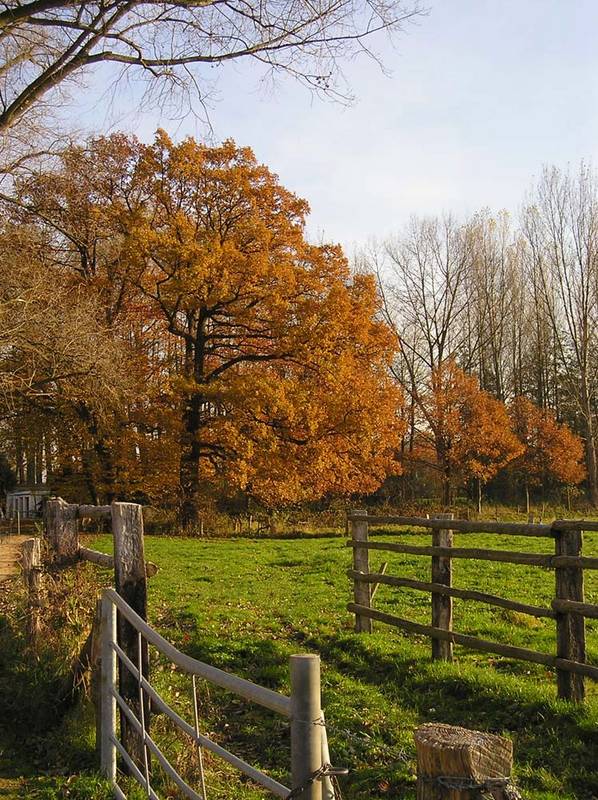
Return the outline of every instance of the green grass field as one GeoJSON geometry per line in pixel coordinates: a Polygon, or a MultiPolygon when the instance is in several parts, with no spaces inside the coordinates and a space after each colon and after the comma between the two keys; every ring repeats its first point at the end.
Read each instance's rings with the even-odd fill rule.
{"type": "MultiPolygon", "coordinates": [[[[590,798],[598,795],[598,694],[596,685],[588,681],[588,702],[583,709],[556,700],[554,674],[544,668],[456,648],[456,661],[450,665],[430,662],[430,642],[377,623],[374,635],[355,635],[346,606],[352,595],[346,572],[352,555],[341,537],[286,540],[194,540],[147,537],[147,556],[162,568],[150,584],[150,618],[160,631],[190,655],[288,693],[288,658],[291,653],[311,651],[322,655],[323,696],[333,761],[352,770],[343,784],[344,797],[414,797],[413,729],[424,721],[440,721],[504,733],[515,740],[516,778],[528,798],[590,798]]],[[[201,707],[206,728],[240,755],[284,780],[288,761],[288,726],[283,720],[207,687],[201,707]]],[[[555,645],[554,623],[475,603],[455,600],[455,630],[553,653],[555,645]]],[[[554,572],[517,565],[455,560],[454,585],[479,589],[539,605],[550,602],[554,589],[554,572]]],[[[430,620],[430,598],[426,594],[382,586],[376,598],[376,607],[423,623],[430,620]]],[[[551,552],[552,541],[507,537],[459,535],[454,544],[551,552]]],[[[428,579],[430,567],[429,558],[372,552],[372,564],[388,559],[388,574],[428,579]]],[[[161,685],[188,715],[190,711],[188,680],[162,666],[161,685]]],[[[231,773],[210,760],[217,786],[215,797],[262,797],[263,793],[249,787],[230,793],[231,773]]],[[[598,663],[598,623],[588,620],[588,651],[591,662],[598,663]]],[[[586,592],[589,601],[598,601],[598,575],[587,573],[586,592]]],[[[584,550],[587,555],[598,552],[598,535],[587,535],[584,550]]],[[[409,542],[429,543],[429,536],[409,536],[409,542]]],[[[109,549],[108,538],[95,544],[109,549]]]]}
{"type": "MultiPolygon", "coordinates": [[[[346,575],[352,556],[342,537],[283,539],[234,539],[200,540],[147,536],[146,556],[161,567],[149,587],[149,616],[152,624],[187,654],[288,694],[288,657],[295,652],[318,652],[322,658],[323,697],[333,763],[351,769],[342,785],[344,800],[363,798],[415,798],[413,729],[425,721],[439,721],[501,733],[514,739],[515,778],[529,800],[598,797],[598,687],[588,680],[588,700],[584,708],[557,701],[554,674],[542,667],[457,648],[453,664],[431,663],[429,641],[377,623],[373,636],[353,633],[353,620],[345,606],[351,599],[351,584],[346,575]]],[[[289,722],[204,683],[199,685],[201,729],[240,756],[286,783],[289,760],[289,722]]],[[[455,599],[455,630],[553,653],[555,645],[554,622],[455,599]]],[[[454,585],[481,590],[539,605],[548,603],[554,594],[554,572],[517,565],[454,560],[454,585]]],[[[39,762],[73,772],[93,767],[91,715],[85,704],[72,710],[46,741],[39,762]]],[[[210,800],[257,800],[267,795],[208,753],[206,759],[210,800]]],[[[430,622],[430,598],[427,594],[382,586],[376,596],[375,607],[421,622],[430,622]]],[[[153,681],[185,717],[192,721],[191,680],[153,654],[153,681]]],[[[195,784],[198,779],[197,753],[158,716],[153,722],[153,732],[177,767],[195,784]]],[[[429,579],[430,559],[379,552],[370,554],[373,568],[389,560],[388,574],[429,579]]],[[[510,537],[458,535],[454,544],[551,552],[552,541],[510,537]]],[[[105,798],[91,779],[80,788],[55,779],[22,796],[51,800],[60,797],[105,798]]],[[[92,595],[95,587],[110,582],[109,575],[88,564],[78,567],[83,583],[72,591],[92,595]]],[[[588,620],[589,660],[598,664],[598,625],[588,620]]],[[[586,597],[598,603],[598,574],[587,573],[586,597]]],[[[598,536],[586,535],[584,553],[598,555],[598,536]]],[[[110,537],[98,537],[91,546],[110,551],[110,537]]],[[[413,535],[408,542],[430,544],[428,535],[413,535]]],[[[180,796],[165,783],[162,795],[172,798],[180,796]]]]}

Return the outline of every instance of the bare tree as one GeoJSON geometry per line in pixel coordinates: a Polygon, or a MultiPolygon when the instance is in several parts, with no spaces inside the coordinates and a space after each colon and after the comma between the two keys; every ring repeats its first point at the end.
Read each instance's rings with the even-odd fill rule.
{"type": "Polygon", "coordinates": [[[576,177],[552,168],[546,170],[524,215],[523,225],[528,244],[529,269],[533,272],[544,319],[550,322],[555,361],[563,377],[563,388],[576,408],[585,442],[589,492],[592,503],[598,506],[598,479],[596,431],[596,405],[598,393],[598,188],[594,172],[583,163],[576,177]]]}
{"type": "Polygon", "coordinates": [[[406,23],[423,13],[418,0],[262,0],[108,0],[3,0],[0,4],[0,131],[11,128],[30,108],[56,98],[50,93],[103,62],[112,62],[124,71],[133,70],[147,80],[149,94],[164,92],[194,93],[201,100],[208,82],[205,67],[244,57],[259,61],[266,69],[290,74],[318,92],[342,95],[342,78],[337,59],[363,53],[373,55],[368,46],[373,35],[382,31],[400,31],[406,23]]]}
{"type": "MultiPolygon", "coordinates": [[[[403,451],[405,465],[411,463],[417,439],[429,441],[432,449],[441,447],[441,438],[429,413],[426,399],[431,389],[432,377],[444,363],[463,354],[467,357],[471,350],[470,334],[472,330],[467,324],[468,295],[468,278],[471,273],[474,253],[471,227],[459,224],[452,216],[443,218],[413,219],[404,235],[387,240],[381,247],[374,246],[363,258],[366,265],[377,274],[386,321],[394,327],[400,342],[399,354],[392,369],[394,377],[405,393],[406,405],[404,412],[408,426],[403,451]]],[[[437,470],[441,459],[436,462],[426,461],[427,466],[437,470]]]]}

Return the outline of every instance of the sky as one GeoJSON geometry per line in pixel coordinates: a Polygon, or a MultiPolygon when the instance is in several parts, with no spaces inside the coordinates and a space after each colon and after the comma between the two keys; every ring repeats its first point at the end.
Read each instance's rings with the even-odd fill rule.
{"type": "Polygon", "coordinates": [[[382,36],[374,45],[391,75],[385,76],[375,63],[363,57],[343,66],[356,98],[350,106],[319,100],[289,78],[281,78],[274,90],[259,87],[259,75],[250,61],[239,61],[217,70],[217,94],[210,107],[211,132],[193,116],[173,121],[155,111],[132,113],[134,98],[121,93],[108,105],[103,86],[107,74],[98,74],[77,114],[79,124],[91,130],[125,129],[148,141],[161,125],[176,139],[189,135],[215,142],[228,138],[252,147],[259,159],[277,173],[284,185],[309,201],[312,210],[307,230],[313,239],[339,242],[350,252],[373,238],[380,239],[399,231],[413,215],[433,215],[451,212],[461,217],[483,208],[517,212],[525,193],[545,165],[574,166],[584,159],[598,164],[598,1],[587,0],[429,0],[429,13],[397,38],[393,47],[382,36]]]}

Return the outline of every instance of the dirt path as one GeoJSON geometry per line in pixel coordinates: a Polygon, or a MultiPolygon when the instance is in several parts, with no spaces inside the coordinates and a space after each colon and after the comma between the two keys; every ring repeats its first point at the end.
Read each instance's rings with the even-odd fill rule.
{"type": "Polygon", "coordinates": [[[0,583],[1,583],[19,572],[20,547],[21,543],[30,537],[20,535],[6,535],[0,534],[0,583]]]}

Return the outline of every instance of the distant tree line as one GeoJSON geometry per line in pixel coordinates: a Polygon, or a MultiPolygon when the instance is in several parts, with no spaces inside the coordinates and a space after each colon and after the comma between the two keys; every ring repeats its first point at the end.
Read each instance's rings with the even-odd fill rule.
{"type": "MultiPolygon", "coordinates": [[[[596,458],[596,424],[598,377],[598,198],[595,173],[583,163],[576,175],[548,168],[525,200],[519,219],[513,221],[507,213],[492,215],[486,210],[463,222],[452,218],[414,219],[402,234],[372,246],[361,258],[362,269],[377,273],[387,322],[393,327],[401,344],[392,372],[405,393],[407,432],[402,443],[402,461],[406,466],[405,491],[416,492],[421,468],[432,463],[437,472],[447,469],[445,432],[430,417],[427,405],[449,363],[476,379],[482,390],[509,407],[515,433],[521,438],[530,427],[540,436],[540,427],[560,423],[560,446],[552,433],[550,449],[541,459],[513,457],[510,470],[528,490],[533,486],[577,485],[585,476],[588,498],[594,507],[598,502],[598,478],[596,458]],[[584,471],[574,465],[582,444],[584,471]],[[421,455],[429,445],[433,451],[433,459],[421,455]],[[568,440],[567,429],[582,439],[568,440]]],[[[460,469],[482,483],[494,476],[459,456],[460,469]]],[[[510,494],[503,475],[503,493],[510,494]]],[[[446,502],[449,480],[443,482],[446,502]]]]}

